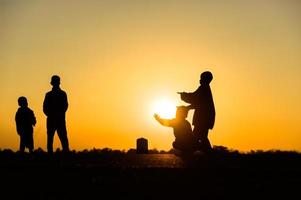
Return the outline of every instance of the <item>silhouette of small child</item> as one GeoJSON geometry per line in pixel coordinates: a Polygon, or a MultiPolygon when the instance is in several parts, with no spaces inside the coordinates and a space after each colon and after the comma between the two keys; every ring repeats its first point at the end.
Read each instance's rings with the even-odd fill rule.
{"type": "Polygon", "coordinates": [[[174,132],[175,140],[173,143],[173,147],[178,150],[185,152],[191,152],[195,150],[196,148],[196,144],[193,137],[192,132],[191,124],[186,120],[188,112],[188,108],[184,106],[178,106],[176,112],[176,118],[170,119],[162,119],[158,114],[154,114],[154,118],[163,126],[172,127],[174,132]]]}
{"type": "Polygon", "coordinates": [[[29,108],[28,107],[28,103],[26,98],[22,96],[18,98],[18,105],[20,106],[17,111],[15,117],[17,132],[20,137],[20,146],[19,148],[20,152],[24,152],[24,151],[26,147],[28,148],[30,153],[32,153],[34,148],[33,137],[33,127],[36,123],[36,119],[33,111],[29,108]]]}

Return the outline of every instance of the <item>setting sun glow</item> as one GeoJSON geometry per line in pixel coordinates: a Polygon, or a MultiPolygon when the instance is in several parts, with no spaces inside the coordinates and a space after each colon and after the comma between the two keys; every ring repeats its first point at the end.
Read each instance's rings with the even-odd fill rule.
{"type": "Polygon", "coordinates": [[[175,117],[176,108],[176,104],[169,100],[163,99],[155,102],[153,106],[153,113],[157,113],[160,117],[165,118],[171,118],[175,117]]]}

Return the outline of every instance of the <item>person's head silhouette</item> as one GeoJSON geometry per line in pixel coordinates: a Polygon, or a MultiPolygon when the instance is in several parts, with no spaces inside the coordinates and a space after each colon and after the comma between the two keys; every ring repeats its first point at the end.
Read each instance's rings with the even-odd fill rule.
{"type": "Polygon", "coordinates": [[[57,75],[53,75],[51,79],[51,84],[52,86],[57,88],[58,86],[59,88],[60,82],[60,77],[57,75]]]}
{"type": "Polygon", "coordinates": [[[213,78],[213,76],[211,72],[207,71],[206,71],[202,73],[200,77],[200,84],[209,85],[213,78]]]}
{"type": "Polygon", "coordinates": [[[28,103],[26,97],[22,96],[18,98],[18,105],[21,107],[27,107],[28,105],[28,103]]]}
{"type": "Polygon", "coordinates": [[[188,114],[189,108],[188,110],[186,106],[177,106],[176,114],[176,118],[179,119],[186,119],[186,118],[188,114]]]}

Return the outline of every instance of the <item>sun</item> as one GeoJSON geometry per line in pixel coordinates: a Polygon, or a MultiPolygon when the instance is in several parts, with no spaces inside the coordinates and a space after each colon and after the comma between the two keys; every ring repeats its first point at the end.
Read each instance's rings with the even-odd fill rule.
{"type": "Polygon", "coordinates": [[[152,112],[155,113],[159,114],[160,117],[165,118],[173,118],[175,117],[176,109],[176,104],[170,100],[164,99],[159,100],[155,101],[153,105],[152,112]]]}

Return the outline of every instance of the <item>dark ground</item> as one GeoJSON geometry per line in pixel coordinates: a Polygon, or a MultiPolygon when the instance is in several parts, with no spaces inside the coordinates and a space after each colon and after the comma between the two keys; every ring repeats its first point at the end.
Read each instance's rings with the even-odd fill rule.
{"type": "Polygon", "coordinates": [[[301,154],[293,152],[255,152],[246,154],[217,150],[210,155],[196,155],[184,159],[171,154],[148,154],[140,155],[133,153],[126,153],[118,151],[112,151],[107,149],[73,153],[66,155],[59,153],[49,156],[43,152],[37,152],[33,155],[27,154],[23,155],[9,151],[0,151],[1,199],[133,199],[232,199],[269,199],[273,198],[292,199],[299,199],[301,187],[301,154]]]}

